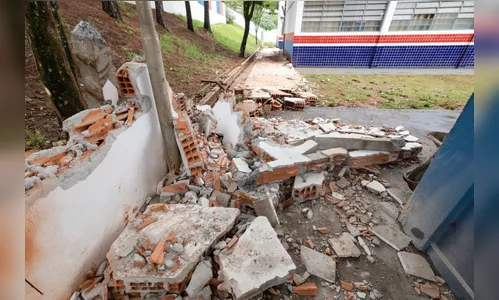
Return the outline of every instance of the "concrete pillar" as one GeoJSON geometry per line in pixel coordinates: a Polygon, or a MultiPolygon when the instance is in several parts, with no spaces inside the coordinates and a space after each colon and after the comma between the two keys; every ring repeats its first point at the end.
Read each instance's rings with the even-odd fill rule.
{"type": "Polygon", "coordinates": [[[382,24],[380,29],[381,33],[382,34],[387,33],[391,24],[394,14],[398,1],[390,1],[388,4],[382,24]]]}
{"type": "Polygon", "coordinates": [[[295,5],[297,5],[296,9],[295,26],[295,31],[294,29],[295,35],[301,32],[302,22],[304,7],[304,1],[297,1],[295,5]]]}

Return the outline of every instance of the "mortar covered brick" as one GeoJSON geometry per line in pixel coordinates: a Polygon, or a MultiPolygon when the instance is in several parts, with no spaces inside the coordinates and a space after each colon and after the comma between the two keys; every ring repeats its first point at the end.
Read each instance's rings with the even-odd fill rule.
{"type": "Polygon", "coordinates": [[[387,138],[376,138],[368,135],[351,133],[352,134],[346,133],[333,132],[328,134],[322,134],[314,136],[314,139],[318,144],[319,149],[323,150],[338,147],[344,148],[348,150],[371,150],[376,151],[399,152],[405,144],[405,140],[394,138],[393,139],[387,138]]]}
{"type": "Polygon", "coordinates": [[[391,161],[392,155],[390,152],[383,151],[361,150],[356,151],[352,151],[349,153],[350,157],[350,166],[353,168],[358,168],[370,165],[384,164],[391,161]]]}
{"type": "Polygon", "coordinates": [[[159,219],[140,231],[136,231],[132,221],[127,225],[121,234],[112,245],[107,255],[108,259],[113,270],[113,277],[118,280],[122,280],[126,282],[160,282],[164,284],[171,284],[173,290],[178,289],[196,265],[203,254],[234,226],[235,221],[240,211],[234,208],[206,207],[176,204],[168,206],[168,212],[147,210],[143,213],[159,219]],[[149,240],[151,244],[156,244],[172,235],[177,239],[182,238],[184,251],[180,254],[175,254],[175,268],[165,269],[164,273],[152,272],[147,268],[141,268],[133,266],[133,258],[136,245],[143,245],[145,241],[149,240]]]}

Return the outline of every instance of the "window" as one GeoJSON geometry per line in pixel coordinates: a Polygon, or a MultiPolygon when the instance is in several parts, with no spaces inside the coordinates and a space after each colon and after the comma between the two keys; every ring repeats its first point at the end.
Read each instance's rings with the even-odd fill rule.
{"type": "Polygon", "coordinates": [[[387,7],[388,1],[349,1],[305,1],[304,8],[301,32],[348,32],[353,31],[379,31],[387,7]]]}
{"type": "Polygon", "coordinates": [[[474,2],[470,1],[428,1],[424,2],[412,1],[399,1],[396,8],[393,19],[390,25],[390,31],[405,31],[428,30],[453,30],[474,29],[474,2]]]}

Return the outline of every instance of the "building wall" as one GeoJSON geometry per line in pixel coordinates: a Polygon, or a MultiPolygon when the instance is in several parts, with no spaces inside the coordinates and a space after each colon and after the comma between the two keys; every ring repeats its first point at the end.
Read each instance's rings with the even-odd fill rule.
{"type": "MultiPolygon", "coordinates": [[[[388,1],[382,9],[383,15],[363,17],[369,21],[353,22],[344,21],[345,15],[337,17],[342,20],[342,26],[348,23],[363,24],[371,24],[373,31],[353,31],[309,32],[311,27],[301,29],[304,5],[300,6],[301,14],[295,12],[294,17],[286,17],[285,26],[289,33],[290,28],[294,28],[292,41],[284,43],[284,51],[290,54],[294,66],[299,67],[428,67],[436,68],[443,67],[474,67],[474,29],[446,30],[405,30],[395,31],[408,15],[402,15],[411,11],[396,6],[400,1],[388,1]]],[[[456,8],[447,8],[447,5],[459,5],[454,1],[437,8],[423,8],[438,3],[414,3],[413,12],[438,11],[438,12],[456,8]]],[[[473,17],[473,6],[461,7],[462,12],[458,15],[465,17],[459,21],[466,21],[473,17]]],[[[432,19],[419,19],[414,22],[446,22],[445,18],[437,20],[438,13],[433,15],[432,19]]],[[[432,14],[418,14],[418,17],[428,17],[432,14]]],[[[305,20],[314,20],[314,16],[310,17],[310,12],[305,20]]],[[[418,25],[413,28],[422,28],[427,25],[418,25]]],[[[326,21],[334,20],[334,17],[327,17],[326,21]]],[[[324,22],[321,26],[332,23],[324,22]]],[[[318,14],[325,13],[317,10],[318,14]]],[[[305,26],[311,26],[304,22],[305,26]]],[[[443,15],[453,15],[448,13],[443,15]]]]}
{"type": "Polygon", "coordinates": [[[105,145],[90,157],[67,171],[79,167],[77,171],[63,179],[42,181],[38,188],[33,188],[26,199],[26,244],[25,273],[30,282],[43,292],[43,296],[27,285],[24,299],[68,299],[84,279],[84,274],[92,267],[96,267],[103,261],[112,243],[124,229],[126,212],[142,205],[146,197],[156,195],[156,185],[166,173],[163,142],[146,65],[142,63],[142,72],[131,82],[136,83],[141,94],[150,96],[152,107],[135,121],[132,126],[118,134],[111,132],[106,140],[105,145]],[[84,179],[80,178],[83,174],[89,174],[84,179]]]}
{"type": "Polygon", "coordinates": [[[287,57],[291,58],[293,56],[294,44],[294,40],[295,32],[298,33],[300,32],[301,22],[301,15],[303,11],[303,1],[282,1],[285,2],[285,18],[283,26],[283,47],[284,53],[287,57]]]}
{"type": "MultiPolygon", "coordinates": [[[[220,1],[210,1],[210,23],[213,24],[226,23],[226,7],[224,3],[220,1]]],[[[184,1],[163,1],[163,10],[168,13],[177,14],[184,16],[186,15],[185,5],[184,1]]],[[[193,19],[203,22],[204,20],[204,8],[203,1],[190,1],[191,13],[193,19]]],[[[151,7],[155,9],[154,1],[151,1],[151,7]]]]}
{"type": "MultiPolygon", "coordinates": [[[[258,32],[258,39],[263,41],[264,42],[272,42],[276,41],[276,38],[278,34],[278,32],[276,29],[268,31],[265,31],[260,28],[258,32]]],[[[233,15],[234,19],[234,23],[238,25],[244,29],[245,25],[244,16],[228,7],[227,8],[227,14],[233,15]]],[[[250,20],[250,34],[255,35],[255,25],[252,20],[251,22],[250,20]]],[[[249,41],[247,42],[251,42],[253,41],[249,41]]]]}

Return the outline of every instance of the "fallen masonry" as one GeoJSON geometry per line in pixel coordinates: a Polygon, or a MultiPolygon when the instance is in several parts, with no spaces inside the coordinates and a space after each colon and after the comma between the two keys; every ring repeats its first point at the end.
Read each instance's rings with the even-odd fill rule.
{"type": "Polygon", "coordinates": [[[225,280],[224,287],[234,295],[236,299],[248,299],[273,286],[281,284],[285,282],[289,279],[291,274],[296,268],[290,256],[282,246],[276,234],[266,217],[257,217],[246,230],[233,248],[222,251],[219,256],[220,266],[220,277],[225,280]]]}
{"type": "MultiPolygon", "coordinates": [[[[336,260],[362,255],[356,243],[366,252],[369,261],[374,260],[370,247],[379,243],[379,239],[400,250],[408,246],[410,240],[397,229],[379,223],[379,219],[371,213],[376,205],[361,196],[368,190],[378,197],[387,189],[373,178],[377,164],[388,164],[415,160],[421,148],[417,143],[405,141],[396,129],[341,124],[340,120],[298,120],[264,119],[252,115],[254,102],[245,102],[238,106],[234,93],[225,93],[214,107],[196,107],[182,96],[175,97],[175,138],[182,157],[182,167],[167,174],[157,185],[158,203],[146,205],[129,217],[127,226],[112,246],[107,256],[109,263],[103,276],[94,278],[82,291],[84,295],[100,295],[114,299],[147,299],[146,295],[175,299],[186,295],[191,299],[227,298],[248,299],[268,291],[272,294],[282,292],[273,287],[286,284],[290,292],[305,296],[317,295],[318,286],[306,280],[311,274],[331,284],[336,282],[336,260]],[[283,238],[281,229],[280,240],[276,231],[283,226],[278,215],[290,205],[309,205],[308,200],[333,206],[340,222],[338,236],[331,235],[332,229],[318,224],[313,227],[328,245],[326,250],[309,238],[299,238],[307,247],[283,238]],[[296,251],[308,271],[302,276],[293,273],[296,268],[287,249],[296,251]]],[[[293,102],[293,109],[300,109],[301,105],[312,105],[314,95],[303,94],[298,101],[285,92],[269,90],[267,94],[253,93],[255,97],[284,101],[293,102]]],[[[362,298],[372,293],[366,285],[351,286],[348,296],[362,298]]],[[[317,217],[317,210],[308,209],[305,213],[307,222],[313,222],[317,217]]],[[[127,115],[140,112],[136,103],[137,110],[128,108],[127,115]]],[[[379,299],[377,294],[371,299],[379,299]]]]}

